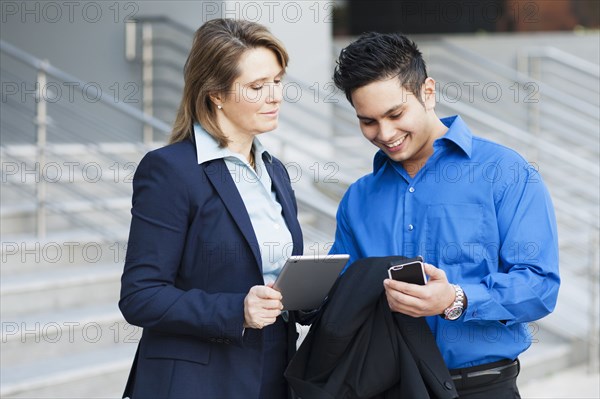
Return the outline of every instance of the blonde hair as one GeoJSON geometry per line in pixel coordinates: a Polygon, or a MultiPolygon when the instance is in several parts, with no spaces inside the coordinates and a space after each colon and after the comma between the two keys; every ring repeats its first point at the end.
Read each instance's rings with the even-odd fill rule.
{"type": "Polygon", "coordinates": [[[184,67],[184,86],[182,98],[169,141],[170,144],[182,141],[193,136],[193,124],[197,122],[210,134],[216,139],[221,147],[226,147],[229,141],[218,125],[216,118],[216,106],[211,100],[210,95],[220,95],[225,97],[232,87],[235,80],[241,73],[238,67],[239,61],[245,51],[255,48],[264,47],[274,51],[282,68],[286,69],[289,59],[288,55],[282,43],[265,27],[257,23],[247,21],[230,19],[214,19],[203,24],[195,33],[192,46],[184,67]]]}

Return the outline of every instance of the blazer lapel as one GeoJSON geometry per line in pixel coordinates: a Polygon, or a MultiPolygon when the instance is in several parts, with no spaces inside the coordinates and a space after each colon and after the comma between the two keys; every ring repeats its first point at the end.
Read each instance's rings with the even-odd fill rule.
{"type": "Polygon", "coordinates": [[[296,209],[293,202],[294,200],[290,194],[285,189],[286,186],[291,186],[287,179],[286,171],[281,168],[283,167],[276,167],[273,163],[267,156],[263,156],[264,163],[271,178],[273,186],[275,190],[277,198],[283,210],[283,216],[291,233],[294,246],[292,254],[295,255],[303,255],[303,241],[301,228],[298,222],[296,209]]]}
{"type": "Polygon", "coordinates": [[[221,198],[223,202],[247,241],[256,259],[258,266],[262,273],[262,262],[258,242],[256,237],[247,211],[244,203],[225,163],[223,159],[217,159],[206,164],[203,170],[205,174],[211,182],[221,198]]]}

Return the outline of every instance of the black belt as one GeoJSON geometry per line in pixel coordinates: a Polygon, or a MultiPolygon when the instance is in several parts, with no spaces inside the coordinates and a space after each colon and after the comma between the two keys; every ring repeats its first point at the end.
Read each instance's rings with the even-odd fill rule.
{"type": "Polygon", "coordinates": [[[480,386],[496,383],[518,376],[520,369],[520,364],[518,359],[512,360],[507,359],[490,363],[466,368],[449,370],[457,389],[460,390],[474,388],[480,386]]]}

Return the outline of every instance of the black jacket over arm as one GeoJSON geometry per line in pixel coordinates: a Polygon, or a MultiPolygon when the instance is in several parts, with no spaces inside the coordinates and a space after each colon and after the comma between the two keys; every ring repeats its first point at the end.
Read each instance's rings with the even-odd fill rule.
{"type": "Polygon", "coordinates": [[[354,262],[338,280],[307,336],[287,368],[285,375],[296,394],[302,399],[391,398],[415,399],[432,398],[454,398],[458,397],[451,377],[438,349],[433,336],[424,318],[415,318],[390,311],[384,291],[383,281],[387,276],[387,268],[407,258],[395,256],[365,258],[354,262]]]}

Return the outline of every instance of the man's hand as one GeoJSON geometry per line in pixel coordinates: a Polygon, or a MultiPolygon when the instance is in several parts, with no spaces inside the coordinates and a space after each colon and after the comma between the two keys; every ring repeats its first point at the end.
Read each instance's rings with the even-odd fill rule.
{"type": "Polygon", "coordinates": [[[392,311],[399,312],[414,317],[418,317],[436,315],[440,314],[454,302],[455,296],[455,290],[448,281],[445,272],[432,265],[424,263],[425,272],[429,277],[427,284],[422,286],[389,279],[384,279],[384,286],[389,306],[392,311]]]}
{"type": "Polygon", "coordinates": [[[258,285],[252,287],[244,300],[244,328],[262,329],[266,326],[273,324],[283,308],[282,301],[282,294],[270,286],[258,285]]]}

